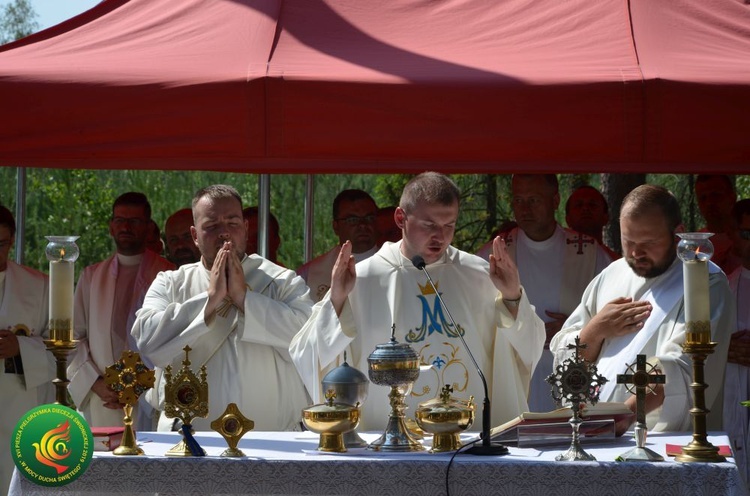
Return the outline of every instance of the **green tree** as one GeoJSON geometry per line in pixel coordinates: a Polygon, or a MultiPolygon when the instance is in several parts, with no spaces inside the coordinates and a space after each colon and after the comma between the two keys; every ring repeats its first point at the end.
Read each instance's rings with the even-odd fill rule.
{"type": "Polygon", "coordinates": [[[27,36],[35,32],[39,29],[39,25],[36,20],[37,14],[34,10],[29,0],[15,0],[4,7],[0,13],[0,44],[4,44],[27,36]]]}

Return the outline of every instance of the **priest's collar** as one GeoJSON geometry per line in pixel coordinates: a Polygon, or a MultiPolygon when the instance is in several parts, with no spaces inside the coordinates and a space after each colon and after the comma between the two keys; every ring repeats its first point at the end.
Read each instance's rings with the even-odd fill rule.
{"type": "Polygon", "coordinates": [[[373,246],[372,248],[364,252],[360,253],[352,253],[352,255],[356,263],[360,262],[370,257],[375,254],[378,250],[377,246],[373,246]]]}
{"type": "Polygon", "coordinates": [[[144,254],[142,253],[135,255],[125,255],[117,252],[117,258],[119,263],[124,266],[132,266],[139,265],[143,258],[144,254]]]}
{"type": "MultiPolygon", "coordinates": [[[[414,267],[414,266],[410,258],[406,257],[401,251],[402,240],[397,241],[399,242],[390,243],[388,247],[391,251],[391,255],[393,258],[393,264],[397,261],[399,266],[404,267],[414,267]]],[[[437,264],[445,264],[450,262],[450,258],[449,252],[452,248],[452,245],[449,245],[439,259],[426,265],[431,266],[437,264]]]]}

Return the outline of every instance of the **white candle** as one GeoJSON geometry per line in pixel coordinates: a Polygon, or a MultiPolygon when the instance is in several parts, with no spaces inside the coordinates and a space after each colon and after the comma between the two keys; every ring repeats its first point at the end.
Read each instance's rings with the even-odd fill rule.
{"type": "Polygon", "coordinates": [[[72,340],[73,311],[74,267],[74,262],[59,260],[61,261],[51,261],[49,266],[50,284],[49,310],[50,328],[51,338],[59,340],[68,341],[72,340]]]}
{"type": "Polygon", "coordinates": [[[698,258],[695,260],[683,262],[684,287],[685,297],[685,320],[688,328],[688,332],[696,332],[702,335],[701,343],[710,341],[710,312],[709,289],[708,266],[707,260],[702,260],[698,258]]]}

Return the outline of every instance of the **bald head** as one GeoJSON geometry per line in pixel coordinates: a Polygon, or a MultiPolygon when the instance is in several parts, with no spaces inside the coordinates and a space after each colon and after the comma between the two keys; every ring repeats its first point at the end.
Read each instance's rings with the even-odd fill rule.
{"type": "Polygon", "coordinates": [[[192,237],[190,229],[193,224],[193,219],[192,210],[188,208],[184,208],[172,214],[167,220],[165,224],[165,231],[167,254],[167,258],[179,267],[182,265],[196,262],[200,260],[200,253],[192,237]]]}

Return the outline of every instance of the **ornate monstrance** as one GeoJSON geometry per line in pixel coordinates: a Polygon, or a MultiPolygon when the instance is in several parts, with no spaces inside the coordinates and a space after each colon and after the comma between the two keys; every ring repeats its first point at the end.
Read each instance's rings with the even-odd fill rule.
{"type": "Polygon", "coordinates": [[[192,419],[196,417],[206,418],[208,414],[208,385],[206,379],[206,369],[205,365],[201,367],[201,376],[199,380],[190,368],[189,353],[192,349],[188,346],[184,347],[185,354],[184,364],[173,379],[171,366],[165,367],[165,415],[169,418],[179,418],[183,424],[181,428],[183,439],[166,453],[166,456],[202,456],[206,454],[194,438],[191,423],[192,419]]]}
{"type": "Polygon", "coordinates": [[[587,361],[580,356],[580,350],[586,348],[587,344],[581,344],[578,336],[575,337],[575,344],[568,345],[568,349],[574,349],[574,356],[565,360],[562,364],[558,365],[556,371],[545,379],[552,385],[552,397],[558,403],[569,403],[573,414],[569,422],[572,427],[572,438],[571,445],[568,451],[555,457],[557,461],[591,461],[596,459],[584,451],[580,445],[579,430],[581,422],[581,410],[587,402],[593,405],[597,403],[601,386],[607,382],[606,378],[598,374],[598,370],[594,364],[587,361]]]}
{"type": "Polygon", "coordinates": [[[137,447],[135,433],[132,426],[133,421],[132,416],[133,405],[137,402],[141,394],[154,385],[155,378],[154,371],[147,368],[142,362],[138,353],[128,350],[122,352],[121,359],[105,369],[105,383],[113,390],[118,393],[119,401],[124,404],[124,421],[125,429],[121,443],[114,451],[114,455],[140,455],[144,454],[143,450],[137,447]]]}

